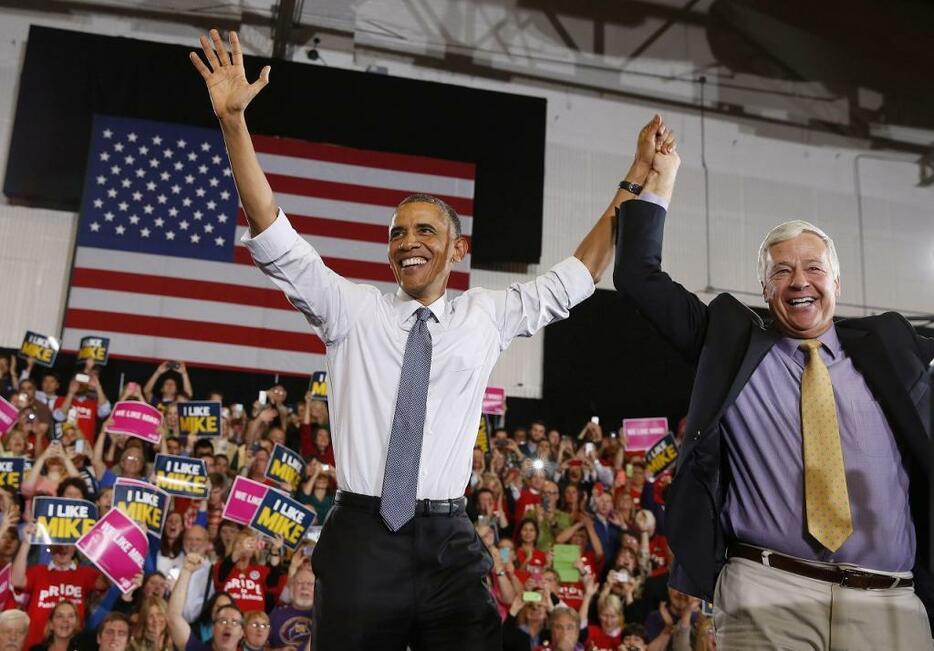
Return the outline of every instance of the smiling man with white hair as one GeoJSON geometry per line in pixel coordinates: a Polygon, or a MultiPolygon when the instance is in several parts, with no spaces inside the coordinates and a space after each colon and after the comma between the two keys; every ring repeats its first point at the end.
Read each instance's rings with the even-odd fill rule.
{"type": "MultiPolygon", "coordinates": [[[[766,323],[730,294],[720,294],[708,306],[660,270],[666,208],[642,200],[622,204],[614,283],[697,370],[677,472],[667,496],[666,530],[676,561],[670,580],[674,588],[714,602],[718,642],[721,649],[931,649],[931,633],[922,602],[933,612],[928,535],[931,460],[928,365],[934,354],[934,340],[919,335],[901,315],[891,312],[868,317],[833,321],[841,286],[839,262],[831,238],[819,228],[804,221],[785,222],[768,233],[759,249],[758,274],[772,322],[766,323]]],[[[677,154],[657,155],[645,189],[669,200],[680,161],[677,154]]]]}

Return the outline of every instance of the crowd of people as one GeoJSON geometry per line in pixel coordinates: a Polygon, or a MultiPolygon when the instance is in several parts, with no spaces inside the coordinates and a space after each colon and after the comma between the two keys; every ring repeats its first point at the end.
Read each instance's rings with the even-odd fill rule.
{"type": "MultiPolygon", "coordinates": [[[[11,564],[11,586],[0,625],[24,649],[303,649],[311,646],[315,576],[310,564],[317,526],[295,551],[222,516],[229,489],[237,475],[285,489],[265,475],[276,442],[298,452],[306,461],[303,478],[291,494],[316,514],[315,525],[322,525],[333,506],[337,486],[327,404],[308,393],[293,401],[281,384],[268,388],[266,403],[232,404],[219,393],[195,391],[183,362],[163,362],[144,384],[127,382],[117,399],[147,402],[164,413],[160,444],[108,432],[112,403],[98,379],[100,369],[89,363],[65,385],[53,369],[40,373],[30,361],[18,365],[15,357],[0,360],[0,391],[20,412],[15,426],[2,438],[2,454],[30,460],[19,491],[6,488],[2,493],[0,568],[11,564]],[[172,497],[161,540],[152,539],[145,571],[125,595],[70,545],[31,545],[33,498],[46,495],[95,501],[101,516],[111,508],[116,478],[148,479],[157,452],[203,459],[209,473],[209,496],[205,501],[172,497]],[[178,404],[195,398],[222,401],[222,432],[216,437],[186,437],[179,429],[178,404]]],[[[504,650],[563,649],[709,649],[715,646],[711,622],[695,599],[667,587],[672,558],[665,536],[665,493],[671,474],[649,477],[641,452],[628,452],[623,432],[605,432],[597,422],[588,422],[580,432],[561,432],[535,421],[518,429],[493,428],[490,438],[478,437],[467,494],[468,513],[494,564],[487,583],[503,622],[504,650]]]]}

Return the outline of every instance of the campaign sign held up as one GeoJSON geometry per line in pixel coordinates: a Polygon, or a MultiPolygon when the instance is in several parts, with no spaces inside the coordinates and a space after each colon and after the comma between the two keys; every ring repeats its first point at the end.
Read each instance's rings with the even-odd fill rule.
{"type": "Polygon", "coordinates": [[[119,509],[110,509],[76,544],[78,549],[125,594],[133,588],[133,578],[142,571],[148,550],[148,541],[146,533],[132,519],[119,509]]]}
{"type": "Polygon", "coordinates": [[[92,528],[98,519],[98,511],[95,504],[85,500],[42,496],[33,499],[33,519],[36,529],[31,538],[30,544],[58,544],[71,545],[92,528]]]}
{"type": "Polygon", "coordinates": [[[249,525],[263,500],[269,490],[269,486],[238,475],[233,483],[223,510],[222,517],[244,525],[249,525]]]}
{"type": "Polygon", "coordinates": [[[80,339],[79,349],[76,358],[79,363],[89,360],[93,360],[95,364],[106,365],[109,357],[109,345],[110,339],[106,337],[94,336],[87,336],[80,339]]]}
{"type": "Polygon", "coordinates": [[[274,490],[268,490],[266,496],[260,504],[250,524],[251,528],[266,536],[273,538],[281,536],[285,545],[294,550],[298,547],[306,531],[312,524],[315,516],[313,512],[297,501],[285,495],[274,490]]]}
{"type": "Polygon", "coordinates": [[[154,484],[169,494],[196,499],[206,499],[208,495],[206,466],[204,460],[163,454],[157,454],[154,463],[154,484]]]}
{"type": "Polygon", "coordinates": [[[0,435],[6,434],[16,423],[19,411],[16,407],[1,396],[0,397],[0,435]]]}
{"type": "Polygon", "coordinates": [[[17,356],[24,359],[33,358],[35,362],[43,366],[49,367],[53,367],[60,347],[60,343],[56,338],[29,331],[27,331],[25,335],[17,356]]]}
{"type": "Polygon", "coordinates": [[[204,437],[220,436],[221,430],[221,403],[217,401],[190,401],[178,403],[179,428],[181,432],[189,436],[204,437]]]}
{"type": "Polygon", "coordinates": [[[12,489],[16,492],[20,490],[25,470],[26,458],[19,458],[11,457],[9,458],[0,458],[0,487],[12,489]]]}
{"type": "Polygon", "coordinates": [[[482,413],[492,415],[504,415],[506,410],[506,396],[505,389],[501,387],[487,387],[485,390],[482,403],[482,413]]]}
{"type": "Polygon", "coordinates": [[[119,509],[144,528],[151,535],[161,538],[163,529],[167,514],[169,496],[166,492],[147,482],[121,477],[116,480],[113,490],[113,506],[119,509]]]}
{"type": "Polygon", "coordinates": [[[626,447],[627,451],[644,451],[649,449],[669,432],[667,418],[663,417],[651,418],[623,419],[623,429],[627,439],[626,447]]]}
{"type": "Polygon", "coordinates": [[[312,374],[309,384],[309,390],[313,399],[326,401],[328,396],[327,373],[324,371],[319,371],[312,374]]]}
{"type": "Polygon", "coordinates": [[[678,452],[673,435],[668,434],[649,449],[646,453],[646,471],[651,476],[657,476],[673,465],[677,461],[678,452]]]}
{"type": "Polygon", "coordinates": [[[161,436],[159,429],[163,420],[161,412],[156,408],[143,402],[133,401],[120,401],[114,406],[112,414],[112,424],[108,427],[107,432],[128,435],[155,444],[159,443],[161,436]]]}
{"type": "Polygon", "coordinates": [[[300,482],[305,463],[301,456],[289,448],[277,443],[274,448],[265,471],[266,477],[278,482],[283,482],[289,485],[290,489],[294,491],[298,486],[300,482]]]}

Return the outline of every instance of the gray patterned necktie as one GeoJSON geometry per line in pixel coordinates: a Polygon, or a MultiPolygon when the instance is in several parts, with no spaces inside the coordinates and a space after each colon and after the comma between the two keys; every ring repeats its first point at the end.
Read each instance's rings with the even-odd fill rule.
{"type": "Polygon", "coordinates": [[[430,370],[431,366],[432,338],[426,321],[433,315],[427,307],[417,309],[415,322],[409,334],[405,350],[383,481],[380,514],[390,530],[394,532],[403,527],[415,514],[420,457],[425,419],[430,370]]]}

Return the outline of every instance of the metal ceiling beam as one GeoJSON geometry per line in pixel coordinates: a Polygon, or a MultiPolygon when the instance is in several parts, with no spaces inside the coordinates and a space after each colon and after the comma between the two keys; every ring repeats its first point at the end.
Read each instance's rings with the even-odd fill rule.
{"type": "Polygon", "coordinates": [[[293,29],[300,21],[302,14],[302,8],[304,0],[280,0],[275,7],[273,29],[273,50],[272,55],[273,59],[287,60],[291,58],[294,42],[292,36],[293,29]]]}

